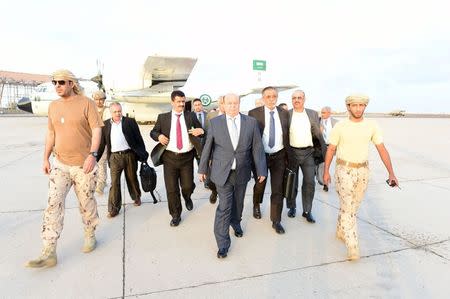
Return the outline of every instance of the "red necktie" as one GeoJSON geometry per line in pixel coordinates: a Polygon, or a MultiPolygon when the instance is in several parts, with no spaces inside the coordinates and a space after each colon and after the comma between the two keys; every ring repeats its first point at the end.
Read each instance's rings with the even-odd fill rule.
{"type": "Polygon", "coordinates": [[[176,114],[177,116],[176,130],[177,142],[177,147],[180,151],[183,147],[182,138],[181,127],[180,118],[181,114],[176,114]]]}

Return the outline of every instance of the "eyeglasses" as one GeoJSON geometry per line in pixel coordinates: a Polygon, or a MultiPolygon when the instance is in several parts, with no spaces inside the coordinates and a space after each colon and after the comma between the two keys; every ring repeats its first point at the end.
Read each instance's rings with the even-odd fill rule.
{"type": "Polygon", "coordinates": [[[304,98],[302,97],[298,96],[300,97],[292,97],[293,100],[297,99],[301,100],[304,98]]]}
{"type": "Polygon", "coordinates": [[[52,84],[56,86],[56,84],[58,84],[62,86],[63,85],[65,85],[66,81],[64,80],[52,80],[52,84]]]}

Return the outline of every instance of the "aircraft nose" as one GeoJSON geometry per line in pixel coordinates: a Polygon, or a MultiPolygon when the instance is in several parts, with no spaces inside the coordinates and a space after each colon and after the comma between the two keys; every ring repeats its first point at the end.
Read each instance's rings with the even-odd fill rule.
{"type": "Polygon", "coordinates": [[[32,108],[31,102],[29,98],[27,97],[22,97],[17,103],[17,107],[21,110],[31,113],[33,113],[32,108]]]}

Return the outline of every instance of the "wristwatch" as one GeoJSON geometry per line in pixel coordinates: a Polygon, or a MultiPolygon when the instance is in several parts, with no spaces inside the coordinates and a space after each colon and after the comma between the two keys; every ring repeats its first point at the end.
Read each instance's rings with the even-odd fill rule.
{"type": "Polygon", "coordinates": [[[98,157],[98,153],[96,152],[90,152],[91,155],[97,158],[98,157]]]}

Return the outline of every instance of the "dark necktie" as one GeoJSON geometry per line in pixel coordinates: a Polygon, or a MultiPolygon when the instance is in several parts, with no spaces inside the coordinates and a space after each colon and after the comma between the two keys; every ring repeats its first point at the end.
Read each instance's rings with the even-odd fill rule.
{"type": "Polygon", "coordinates": [[[274,115],[274,111],[270,111],[270,120],[269,135],[269,139],[268,146],[272,149],[275,144],[275,126],[274,115]]]}
{"type": "Polygon", "coordinates": [[[183,147],[182,137],[181,128],[180,118],[181,114],[176,114],[177,118],[176,128],[177,146],[177,147],[180,151],[183,147]]]}
{"type": "Polygon", "coordinates": [[[199,113],[198,115],[198,119],[203,129],[202,113],[199,113]]]}

